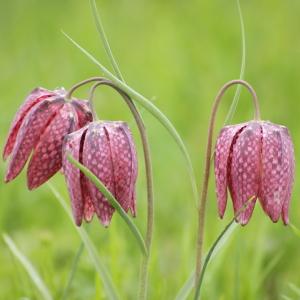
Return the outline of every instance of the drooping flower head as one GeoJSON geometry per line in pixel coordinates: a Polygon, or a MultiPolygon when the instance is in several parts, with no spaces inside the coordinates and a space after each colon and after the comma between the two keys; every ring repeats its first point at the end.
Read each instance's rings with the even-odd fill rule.
{"type": "Polygon", "coordinates": [[[69,102],[65,99],[66,93],[64,89],[50,91],[43,88],[35,88],[29,95],[19,109],[11,126],[3,152],[3,159],[5,160],[11,156],[5,178],[5,183],[13,180],[22,170],[31,153],[33,152],[29,164],[27,172],[27,183],[30,190],[36,188],[42,184],[55,174],[62,167],[62,143],[65,135],[84,126],[93,119],[87,101],[73,100],[69,102]]]}
{"type": "Polygon", "coordinates": [[[111,122],[107,121],[103,122],[98,121],[89,124],[80,130],[70,134],[65,139],[63,149],[63,168],[71,199],[74,218],[77,225],[80,226],[83,219],[90,222],[95,212],[98,217],[104,226],[108,226],[113,215],[114,209],[94,184],[87,179],[80,171],[67,160],[67,154],[71,155],[96,175],[114,196],[126,212],[130,210],[134,217],[136,213],[135,186],[137,175],[137,161],[134,143],[128,126],[123,122],[111,122]]]}
{"type": "Polygon", "coordinates": [[[222,219],[226,208],[227,200],[227,189],[229,189],[233,203],[235,215],[241,210],[243,206],[250,198],[254,197],[254,201],[249,202],[245,210],[238,215],[237,220],[242,225],[247,224],[252,214],[255,204],[255,200],[259,199],[262,207],[273,222],[277,222],[281,215],[284,224],[288,224],[289,220],[288,215],[289,206],[294,177],[294,151],[292,141],[287,128],[283,126],[264,121],[252,121],[247,123],[227,126],[222,129],[217,140],[215,152],[215,166],[216,188],[219,214],[222,219]]]}

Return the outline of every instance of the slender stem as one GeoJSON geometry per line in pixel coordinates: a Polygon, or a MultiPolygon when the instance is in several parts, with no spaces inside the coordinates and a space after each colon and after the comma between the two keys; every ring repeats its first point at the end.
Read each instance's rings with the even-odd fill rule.
{"type": "MultiPolygon", "coordinates": [[[[148,271],[149,264],[150,254],[153,232],[154,209],[153,200],[153,188],[152,167],[150,151],[146,129],[143,120],[141,116],[130,97],[123,91],[112,82],[108,80],[103,81],[96,83],[92,88],[91,94],[93,94],[96,88],[101,85],[106,85],[111,87],[117,91],[121,95],[128,106],[133,115],[137,125],[140,135],[142,142],[143,149],[146,174],[147,188],[147,228],[146,237],[145,241],[148,255],[144,256],[142,260],[141,268],[140,281],[139,294],[138,299],[142,300],[147,298],[147,293],[148,271]]],[[[90,98],[91,103],[93,98],[90,98]]]]}
{"type": "Polygon", "coordinates": [[[252,195],[243,205],[234,216],[232,219],[226,226],[222,231],[214,242],[209,251],[205,259],[201,272],[199,279],[196,286],[196,290],[194,300],[198,300],[200,297],[200,292],[203,280],[207,266],[214,251],[220,241],[234,222],[242,212],[244,212],[247,207],[251,201],[253,201],[257,197],[253,196],[252,195]]]}
{"type": "Polygon", "coordinates": [[[107,80],[105,78],[101,77],[92,77],[90,78],[89,78],[78,83],[71,87],[69,91],[67,92],[66,97],[68,99],[70,99],[75,90],[82,86],[92,82],[96,82],[100,81],[99,82],[103,80],[107,80]]]}
{"type": "Polygon", "coordinates": [[[259,105],[256,93],[250,84],[243,80],[232,80],[225,84],[220,90],[215,99],[212,110],[209,126],[208,133],[208,137],[205,162],[205,168],[202,186],[202,190],[199,198],[198,219],[198,224],[196,256],[196,263],[195,282],[196,285],[199,280],[200,274],[201,273],[202,257],[203,243],[204,237],[205,215],[206,206],[207,198],[208,187],[210,172],[210,167],[212,151],[212,141],[214,125],[217,111],[220,102],[226,90],[233,85],[240,84],[246,87],[252,95],[255,111],[255,119],[258,120],[260,119],[260,112],[259,105]]]}
{"type": "Polygon", "coordinates": [[[95,108],[93,100],[95,91],[99,84],[100,85],[102,81],[103,80],[98,80],[100,81],[96,83],[90,88],[88,101],[89,103],[90,108],[92,112],[93,118],[93,120],[99,120],[97,113],[95,109],[95,108]]]}

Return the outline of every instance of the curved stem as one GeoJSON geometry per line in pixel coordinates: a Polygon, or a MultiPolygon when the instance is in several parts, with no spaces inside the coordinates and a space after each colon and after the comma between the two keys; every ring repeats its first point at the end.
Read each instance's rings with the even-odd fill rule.
{"type": "Polygon", "coordinates": [[[217,111],[220,102],[224,94],[228,88],[234,85],[239,84],[245,86],[252,95],[255,112],[255,120],[260,120],[260,112],[258,100],[257,96],[255,91],[250,84],[243,80],[232,80],[225,84],[220,90],[215,99],[212,110],[209,126],[208,133],[208,137],[205,162],[205,168],[201,192],[199,200],[198,217],[198,224],[196,256],[196,263],[195,282],[196,285],[199,280],[201,271],[202,261],[202,255],[204,235],[205,217],[205,213],[206,207],[208,186],[210,173],[210,167],[212,151],[212,141],[214,125],[217,111]]]}
{"type": "Polygon", "coordinates": [[[255,199],[255,196],[251,196],[248,201],[246,201],[234,216],[231,220],[222,231],[214,242],[209,251],[205,259],[198,282],[197,282],[194,300],[198,300],[200,297],[200,292],[204,277],[206,269],[211,258],[216,248],[223,237],[227,232],[231,226],[241,213],[244,212],[247,207],[249,203],[255,199]]]}
{"type": "MultiPolygon", "coordinates": [[[[141,116],[130,97],[122,90],[118,87],[112,82],[108,80],[103,80],[96,83],[91,89],[90,95],[94,95],[94,92],[97,87],[101,85],[106,85],[111,87],[119,93],[122,97],[128,106],[135,119],[140,135],[142,142],[143,149],[146,174],[147,188],[147,229],[145,242],[148,255],[144,256],[142,260],[141,268],[140,281],[139,294],[138,299],[142,300],[147,298],[147,292],[148,270],[150,255],[153,231],[154,210],[153,199],[153,188],[152,167],[150,151],[146,129],[143,120],[141,116]]],[[[92,96],[89,100],[92,107],[92,96]]]]}
{"type": "Polygon", "coordinates": [[[89,83],[94,82],[106,80],[105,78],[101,77],[92,77],[90,78],[89,78],[78,83],[71,87],[67,93],[66,96],[67,99],[70,99],[75,90],[84,85],[89,83]]]}

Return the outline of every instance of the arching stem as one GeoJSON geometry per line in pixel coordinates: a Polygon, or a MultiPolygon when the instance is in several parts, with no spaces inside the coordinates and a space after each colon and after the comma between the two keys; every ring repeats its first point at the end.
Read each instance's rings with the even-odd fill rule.
{"type": "Polygon", "coordinates": [[[208,138],[206,151],[205,162],[205,167],[202,188],[199,199],[198,216],[197,248],[196,249],[196,263],[195,280],[195,284],[199,283],[199,278],[201,273],[202,263],[202,258],[204,235],[205,220],[205,216],[207,197],[208,187],[210,172],[210,167],[212,151],[212,144],[213,132],[216,116],[217,110],[224,94],[229,87],[239,84],[245,86],[249,91],[252,95],[255,113],[254,120],[260,120],[260,112],[258,100],[257,96],[255,91],[250,84],[243,80],[232,80],[225,84],[220,90],[216,97],[214,102],[210,119],[209,127],[208,132],[208,138]]]}
{"type": "Polygon", "coordinates": [[[154,210],[153,199],[153,187],[152,168],[150,150],[148,139],[145,126],[142,118],[131,99],[127,94],[115,85],[111,81],[107,80],[102,80],[93,85],[90,91],[90,95],[89,99],[91,107],[93,107],[93,99],[94,93],[97,87],[101,85],[106,85],[111,87],[117,91],[122,97],[128,106],[135,119],[140,135],[142,143],[144,155],[145,168],[146,172],[147,192],[147,229],[145,241],[148,255],[143,257],[142,265],[141,266],[140,283],[138,299],[143,300],[147,298],[148,269],[150,256],[153,231],[154,210]]]}

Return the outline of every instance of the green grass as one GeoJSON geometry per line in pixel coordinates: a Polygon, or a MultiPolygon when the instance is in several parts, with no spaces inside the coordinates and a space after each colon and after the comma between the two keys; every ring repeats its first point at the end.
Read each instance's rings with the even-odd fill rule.
{"type": "MultiPolygon", "coordinates": [[[[167,115],[184,140],[190,153],[199,183],[202,176],[208,119],[212,103],[218,89],[227,81],[239,77],[241,65],[241,34],[236,1],[139,1],[97,1],[112,49],[127,84],[143,94],[167,115]]],[[[0,55],[0,84],[1,94],[0,143],[2,148],[11,121],[16,110],[28,92],[38,85],[51,89],[60,86],[69,87],[76,82],[91,76],[103,74],[61,34],[61,28],[88,49],[111,71],[110,63],[99,40],[88,1],[73,0],[31,1],[0,1],[0,55]]],[[[238,227],[218,255],[209,264],[202,288],[203,299],[237,300],[278,299],[285,297],[297,299],[296,287],[300,286],[299,270],[300,266],[299,253],[300,240],[291,230],[280,223],[274,224],[263,214],[258,204],[250,223],[244,228],[238,227]]],[[[189,179],[182,156],[171,137],[149,113],[142,109],[142,113],[148,128],[153,160],[155,199],[155,228],[150,270],[149,299],[174,299],[193,269],[196,235],[196,211],[189,179]]],[[[298,99],[300,92],[299,77],[300,63],[299,58],[300,41],[298,37],[300,3],[296,1],[241,1],[245,25],[247,51],[245,77],[256,89],[260,101],[263,118],[288,126],[294,139],[296,159],[300,145],[299,106],[298,99]]],[[[7,233],[40,275],[54,299],[61,299],[74,258],[80,244],[80,238],[63,210],[46,185],[33,192],[26,191],[25,171],[13,183],[0,185],[0,235],[7,233]]],[[[104,229],[96,219],[90,225],[89,235],[97,249],[98,254],[112,278],[122,299],[134,299],[137,293],[140,261],[140,250],[119,216],[115,215],[109,229],[104,229]]],[[[97,92],[95,104],[102,119],[128,120],[137,142],[140,162],[138,185],[138,215],[135,222],[141,233],[145,232],[146,196],[142,150],[137,131],[126,106],[116,99],[117,95],[107,89],[97,92]]],[[[40,294],[23,267],[1,239],[0,264],[0,299],[40,299],[40,294]]],[[[104,288],[88,252],[84,250],[70,292],[69,299],[105,299],[104,288]]],[[[224,221],[218,220],[213,180],[210,185],[205,250],[209,249],[214,240],[232,217],[231,204],[224,221]]],[[[248,93],[242,90],[241,97],[233,122],[245,121],[253,115],[248,93]]],[[[290,216],[291,222],[300,229],[300,212],[297,200],[300,196],[299,184],[295,184],[290,216]]],[[[224,100],[218,115],[218,129],[224,123],[234,92],[234,88],[224,100]]],[[[67,200],[68,196],[62,174],[58,174],[51,182],[67,200]]],[[[6,164],[0,163],[0,177],[3,178],[6,164]]],[[[87,89],[83,88],[76,95],[87,97],[87,89]]]]}

